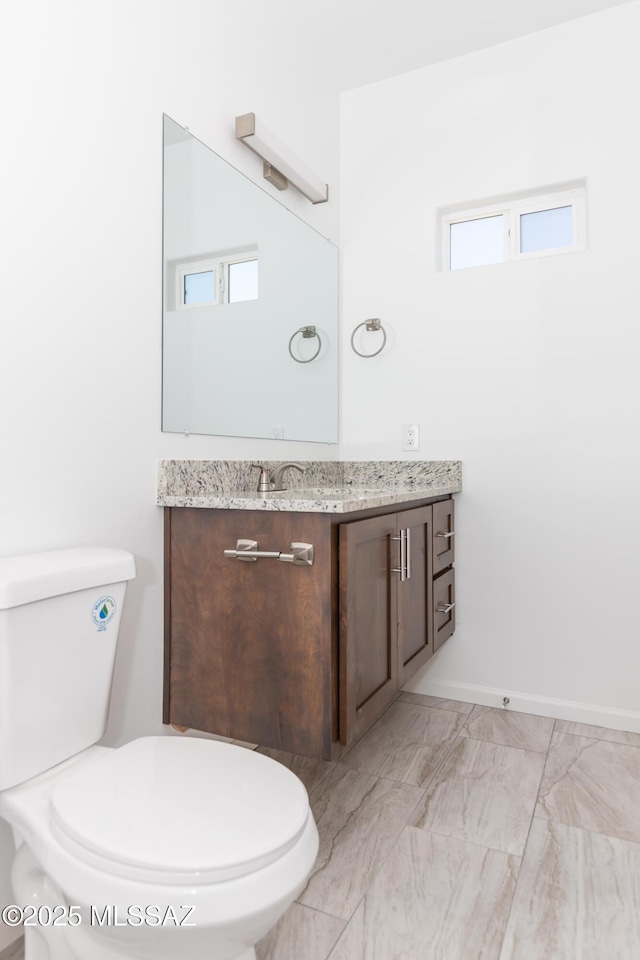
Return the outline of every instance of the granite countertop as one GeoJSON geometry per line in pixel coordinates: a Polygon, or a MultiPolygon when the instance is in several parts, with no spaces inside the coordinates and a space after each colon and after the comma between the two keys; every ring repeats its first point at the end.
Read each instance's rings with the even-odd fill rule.
{"type": "MultiPolygon", "coordinates": [[[[304,461],[305,473],[292,469],[285,473],[286,490],[265,494],[256,492],[258,472],[249,461],[172,461],[159,461],[158,474],[157,504],[161,506],[218,509],[263,510],[287,512],[346,513],[453,494],[461,491],[461,463],[457,461],[304,461]]],[[[270,470],[278,465],[278,461],[268,461],[263,465],[270,470]]]]}

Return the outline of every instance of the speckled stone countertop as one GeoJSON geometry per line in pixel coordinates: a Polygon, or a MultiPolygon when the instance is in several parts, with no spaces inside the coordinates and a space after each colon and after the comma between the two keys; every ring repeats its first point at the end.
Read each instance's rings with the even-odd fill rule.
{"type": "MultiPolygon", "coordinates": [[[[265,494],[256,492],[258,470],[247,460],[222,461],[165,460],[158,463],[157,505],[161,506],[224,509],[327,513],[345,513],[457,493],[461,491],[461,462],[454,461],[304,461],[305,473],[292,469],[285,472],[284,481],[287,490],[265,494]]],[[[271,471],[283,461],[264,461],[263,466],[271,471]]]]}

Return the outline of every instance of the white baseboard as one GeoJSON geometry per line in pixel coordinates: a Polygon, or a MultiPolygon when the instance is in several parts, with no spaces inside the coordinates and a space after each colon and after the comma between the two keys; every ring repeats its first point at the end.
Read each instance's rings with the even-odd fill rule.
{"type": "Polygon", "coordinates": [[[519,712],[605,727],[611,729],[640,733],[640,712],[617,709],[591,704],[557,699],[471,684],[422,677],[411,681],[403,688],[407,692],[495,707],[504,707],[503,698],[508,696],[509,702],[505,708],[519,712]]]}

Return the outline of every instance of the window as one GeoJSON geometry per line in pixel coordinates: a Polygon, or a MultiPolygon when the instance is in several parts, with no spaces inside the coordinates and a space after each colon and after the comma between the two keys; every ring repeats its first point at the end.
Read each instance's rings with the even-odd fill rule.
{"type": "Polygon", "coordinates": [[[212,257],[202,260],[177,263],[175,270],[175,296],[177,309],[233,303],[258,299],[258,253],[256,249],[248,252],[212,257]]]}
{"type": "Polygon", "coordinates": [[[227,273],[227,283],[226,287],[229,303],[258,299],[258,258],[249,260],[238,261],[228,264],[227,273]]]}
{"type": "Polygon", "coordinates": [[[189,306],[213,302],[215,298],[215,293],[216,287],[215,280],[216,278],[214,270],[204,270],[200,272],[184,273],[183,277],[182,294],[183,306],[189,306]]]}
{"type": "Polygon", "coordinates": [[[463,209],[458,206],[441,210],[442,234],[442,269],[446,271],[582,250],[586,248],[585,199],[585,185],[573,183],[544,194],[517,194],[497,202],[477,204],[463,209]]]}

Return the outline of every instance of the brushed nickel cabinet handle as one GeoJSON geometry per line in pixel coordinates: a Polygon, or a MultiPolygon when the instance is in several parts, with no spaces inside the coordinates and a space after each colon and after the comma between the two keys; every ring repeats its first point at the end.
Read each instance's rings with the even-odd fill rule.
{"type": "Polygon", "coordinates": [[[390,537],[391,540],[400,542],[400,568],[391,568],[391,572],[395,572],[400,574],[400,581],[403,582],[411,577],[408,569],[407,550],[408,543],[407,530],[401,528],[400,532],[400,536],[390,537]]]}
{"type": "Polygon", "coordinates": [[[436,538],[440,538],[447,539],[453,537],[455,534],[454,530],[450,532],[438,532],[435,534],[436,538]]]}
{"type": "Polygon", "coordinates": [[[447,614],[451,612],[456,606],[455,602],[453,602],[448,604],[443,602],[439,602],[437,606],[437,612],[443,614],[447,614]]]}
{"type": "Polygon", "coordinates": [[[306,542],[292,542],[290,546],[290,552],[286,553],[282,551],[270,551],[258,550],[258,541],[247,539],[237,539],[236,549],[228,549],[223,551],[225,557],[251,562],[263,558],[271,558],[297,565],[313,565],[314,555],[314,545],[306,542]]]}
{"type": "Polygon", "coordinates": [[[289,562],[298,565],[313,565],[314,555],[314,548],[313,544],[305,542],[292,542],[290,546],[291,553],[287,553],[281,552],[278,558],[280,561],[289,562]]]}

